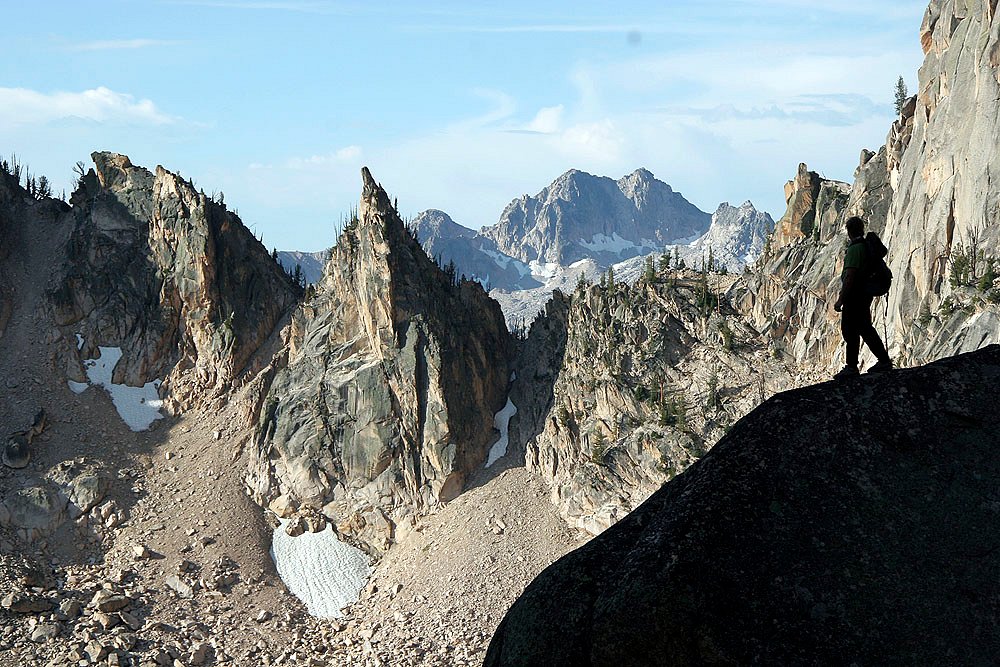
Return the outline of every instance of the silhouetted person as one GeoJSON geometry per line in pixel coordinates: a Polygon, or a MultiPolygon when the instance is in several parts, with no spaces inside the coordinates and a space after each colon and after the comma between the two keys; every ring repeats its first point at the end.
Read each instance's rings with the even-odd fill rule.
{"type": "Polygon", "coordinates": [[[893,367],[885,346],[872,323],[871,308],[873,297],[866,288],[865,279],[873,260],[864,238],[864,221],[858,217],[850,217],[845,225],[850,240],[845,254],[841,292],[834,306],[835,311],[842,312],[841,330],[846,346],[846,366],[834,376],[840,378],[858,375],[860,344],[861,338],[879,361],[867,372],[879,372],[889,370],[893,367]]]}

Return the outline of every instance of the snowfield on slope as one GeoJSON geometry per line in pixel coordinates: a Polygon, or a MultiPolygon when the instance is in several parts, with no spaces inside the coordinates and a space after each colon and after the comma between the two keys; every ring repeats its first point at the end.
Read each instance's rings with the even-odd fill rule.
{"type": "Polygon", "coordinates": [[[500,438],[491,447],[488,455],[488,459],[485,467],[489,467],[506,454],[509,440],[509,423],[511,418],[517,411],[516,407],[508,397],[506,405],[495,416],[495,426],[500,432],[500,438]]]}
{"type": "MultiPolygon", "coordinates": [[[[140,387],[134,387],[123,384],[115,384],[112,380],[114,369],[123,355],[120,347],[99,347],[100,354],[98,358],[83,361],[89,383],[83,383],[68,381],[69,388],[75,393],[81,393],[91,385],[102,386],[108,392],[119,415],[132,431],[138,432],[148,430],[154,421],[164,418],[159,409],[164,405],[158,394],[159,380],[155,380],[140,387]]],[[[78,349],[82,348],[84,339],[77,333],[78,349]]]]}
{"type": "Polygon", "coordinates": [[[340,618],[343,608],[357,601],[372,571],[368,557],[360,550],[341,541],[330,526],[317,533],[306,532],[296,537],[291,537],[285,533],[286,520],[279,519],[281,525],[275,529],[272,542],[271,555],[279,575],[291,593],[304,603],[312,616],[325,619],[340,618]]]}

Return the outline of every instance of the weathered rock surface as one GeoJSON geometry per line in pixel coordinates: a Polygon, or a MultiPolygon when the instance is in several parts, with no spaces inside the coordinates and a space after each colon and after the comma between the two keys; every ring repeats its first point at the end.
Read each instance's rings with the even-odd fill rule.
{"type": "Polygon", "coordinates": [[[1000,347],[991,347],[923,367],[805,388],[775,396],[738,423],[706,456],[604,534],[554,564],[531,583],[496,631],[485,665],[861,664],[980,664],[1000,660],[1000,633],[993,621],[1000,606],[1000,591],[995,574],[1000,565],[995,536],[1000,528],[1000,495],[994,480],[1000,478],[1000,417],[993,408],[1000,375],[1000,347]]]}
{"type": "Polygon", "coordinates": [[[699,457],[737,420],[778,388],[787,386],[791,379],[786,370],[771,359],[766,342],[717,296],[735,280],[732,276],[661,270],[633,285],[609,284],[577,288],[568,307],[550,308],[549,315],[533,324],[526,345],[545,349],[535,341],[538,336],[549,341],[550,352],[524,355],[525,368],[518,368],[514,396],[529,403],[523,419],[537,425],[538,435],[519,430],[514,434],[527,439],[526,462],[551,487],[551,498],[570,524],[594,534],[606,529],[699,457]],[[546,359],[559,374],[554,383],[534,366],[546,359]],[[541,424],[535,415],[547,390],[550,398],[541,424]]]}
{"type": "Polygon", "coordinates": [[[492,417],[505,403],[509,382],[510,341],[500,309],[474,280],[454,282],[436,267],[403,224],[385,192],[364,169],[359,219],[350,223],[337,242],[315,297],[304,304],[293,320],[287,366],[277,371],[261,412],[259,432],[248,479],[256,500],[264,506],[276,499],[291,512],[321,511],[344,533],[380,552],[392,543],[396,524],[460,494],[469,474],[484,463],[489,445],[496,439],[492,417]]]}
{"type": "MultiPolygon", "coordinates": [[[[842,364],[843,358],[835,358],[840,344],[839,317],[831,310],[840,288],[839,265],[847,243],[842,225],[850,208],[851,200],[857,201],[864,189],[864,180],[859,177],[853,190],[845,183],[823,179],[802,164],[796,177],[786,185],[787,208],[750,275],[734,285],[732,297],[735,307],[759,330],[775,341],[777,349],[796,363],[822,374],[842,364]]],[[[884,173],[884,160],[872,159],[862,168],[876,173],[881,165],[884,173]]],[[[870,220],[869,228],[880,232],[877,221],[870,220]]]]}
{"type": "Polygon", "coordinates": [[[168,396],[168,407],[179,408],[210,399],[232,387],[237,379],[267,362],[266,355],[257,355],[297,297],[297,288],[235,214],[195,189],[193,184],[159,166],[154,173],[132,164],[126,156],[112,153],[93,153],[94,165],[72,197],[77,221],[68,245],[65,271],[52,295],[56,323],[65,331],[67,364],[96,356],[97,345],[121,347],[124,354],[114,371],[114,382],[138,386],[157,378],[164,380],[160,393],[168,396]],[[82,334],[84,342],[80,350],[73,334],[82,334]]]}
{"type": "Polygon", "coordinates": [[[993,221],[1000,206],[1000,190],[991,177],[1000,167],[994,146],[1000,129],[1000,29],[994,19],[994,3],[933,0],[927,10],[920,34],[926,57],[919,73],[919,93],[908,101],[889,131],[885,146],[876,153],[864,151],[846,202],[842,201],[847,185],[825,181],[803,167],[786,188],[788,207],[750,284],[737,300],[742,311],[785,343],[785,349],[798,363],[829,371],[842,363],[839,320],[829,308],[839,290],[839,270],[845,239],[842,226],[848,215],[861,215],[882,237],[889,249],[888,263],[895,276],[885,312],[885,299],[876,302],[876,323],[896,361],[902,364],[917,364],[1000,341],[1000,229],[993,221]]]}
{"type": "Polygon", "coordinates": [[[533,197],[526,195],[508,205],[497,224],[482,229],[480,233],[495,242],[500,251],[524,262],[568,264],[586,258],[592,258],[604,266],[663,248],[667,244],[692,241],[709,229],[710,217],[643,168],[616,181],[571,169],[533,197]]]}
{"type": "Polygon", "coordinates": [[[896,249],[889,261],[899,286],[889,294],[888,330],[891,341],[890,352],[907,361],[917,363],[1000,341],[1000,284],[980,281],[988,272],[987,262],[1000,262],[1000,227],[995,223],[1000,206],[1000,188],[992,176],[1000,171],[1000,157],[995,149],[1000,123],[1000,24],[995,20],[996,2],[981,0],[932,0],[919,33],[926,57],[919,73],[917,96],[890,132],[887,142],[891,183],[895,191],[885,230],[888,246],[896,249]],[[965,280],[955,270],[960,256],[979,255],[965,280]]]}

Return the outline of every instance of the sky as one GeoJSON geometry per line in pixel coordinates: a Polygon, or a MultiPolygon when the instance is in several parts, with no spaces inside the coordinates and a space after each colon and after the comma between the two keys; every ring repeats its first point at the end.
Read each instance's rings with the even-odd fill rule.
{"type": "Polygon", "coordinates": [[[48,175],[57,192],[71,189],[74,164],[99,149],[119,152],[151,170],[158,164],[192,179],[207,193],[224,192],[226,202],[270,248],[316,251],[332,245],[335,225],[358,201],[364,164],[398,202],[404,217],[435,207],[472,229],[495,223],[510,200],[535,194],[569,168],[617,178],[643,166],[708,213],[721,203],[751,201],[777,218],[785,211],[783,188],[801,161],[828,178],[850,181],[862,150],[881,147],[895,115],[892,95],[899,75],[914,92],[923,55],[917,37],[927,0],[841,0],[833,4],[787,0],[564,2],[351,2],[331,0],[41,0],[5,3],[0,32],[8,57],[0,59],[0,155],[16,154],[34,174],[48,175]]]}

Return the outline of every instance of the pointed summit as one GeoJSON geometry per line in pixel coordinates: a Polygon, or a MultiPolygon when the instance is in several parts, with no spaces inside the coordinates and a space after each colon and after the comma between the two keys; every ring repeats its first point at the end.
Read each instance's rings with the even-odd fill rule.
{"type": "Polygon", "coordinates": [[[482,229],[481,234],[495,242],[500,251],[523,262],[554,263],[565,266],[585,258],[594,258],[602,267],[659,249],[665,245],[682,241],[686,243],[704,233],[710,225],[710,214],[701,211],[643,167],[615,181],[574,169],[566,172],[534,197],[524,197],[509,204],[496,225],[482,229]]]}
{"type": "Polygon", "coordinates": [[[442,270],[427,256],[368,169],[363,169],[358,221],[347,226],[336,243],[316,294],[296,316],[287,367],[277,374],[266,401],[274,409],[262,420],[253,457],[255,499],[265,507],[279,496],[318,508],[346,534],[377,552],[385,551],[394,539],[394,527],[459,494],[469,476],[483,465],[494,437],[494,416],[503,406],[508,385],[511,342],[498,304],[489,298],[478,283],[459,278],[453,264],[442,270]]]}

